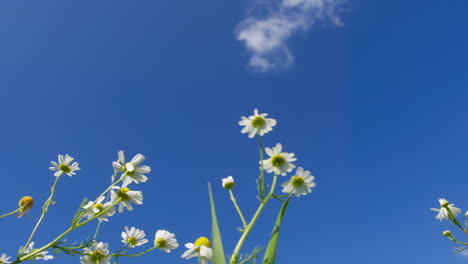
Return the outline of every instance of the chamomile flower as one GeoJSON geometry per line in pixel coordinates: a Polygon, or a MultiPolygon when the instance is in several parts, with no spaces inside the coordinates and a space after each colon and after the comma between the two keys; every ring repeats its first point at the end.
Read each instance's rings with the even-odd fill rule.
{"type": "Polygon", "coordinates": [[[119,204],[119,208],[118,210],[120,214],[121,212],[122,214],[124,206],[129,211],[130,211],[134,210],[131,204],[132,203],[140,205],[143,203],[143,196],[141,191],[133,191],[128,188],[125,183],[121,186],[123,187],[115,186],[112,188],[115,189],[111,191],[111,201],[115,201],[116,199],[120,198],[119,204]]]}
{"type": "Polygon", "coordinates": [[[439,221],[446,220],[450,220],[451,217],[455,218],[458,214],[462,213],[460,209],[456,207],[454,207],[454,204],[449,204],[449,202],[443,198],[439,198],[440,208],[431,208],[432,212],[433,211],[439,212],[436,216],[435,218],[441,220],[439,221]]]}
{"type": "Polygon", "coordinates": [[[3,264],[12,263],[8,261],[10,258],[11,257],[6,257],[8,256],[4,253],[3,252],[0,258],[0,264],[3,264]]]}
{"type": "Polygon", "coordinates": [[[234,181],[233,177],[231,176],[226,177],[228,178],[223,178],[222,181],[223,188],[224,188],[229,190],[233,188],[235,184],[234,181]]]}
{"type": "Polygon", "coordinates": [[[55,171],[54,176],[58,177],[59,176],[63,173],[64,173],[71,177],[72,175],[77,174],[73,171],[80,170],[78,162],[73,162],[71,165],[70,163],[75,159],[66,154],[65,157],[62,155],[58,155],[58,163],[51,161],[52,167],[49,168],[50,170],[55,171]]]}
{"type": "Polygon", "coordinates": [[[121,237],[122,235],[122,242],[127,245],[131,248],[142,245],[148,242],[148,239],[145,239],[145,233],[143,230],[137,229],[133,226],[130,230],[126,225],[125,230],[125,232],[122,232],[121,237]]]}
{"type": "MultiPolygon", "coordinates": [[[[274,172],[275,174],[279,174],[285,176],[287,173],[292,171],[296,167],[291,162],[296,161],[295,154],[293,153],[282,152],[282,146],[279,142],[275,147],[271,148],[265,148],[266,153],[271,157],[269,159],[263,160],[263,165],[264,169],[269,173],[274,172]]],[[[262,161],[260,161],[260,165],[261,163],[262,161]]]]}
{"type": "Polygon", "coordinates": [[[187,259],[198,256],[200,257],[199,259],[201,264],[207,264],[210,259],[211,261],[212,255],[212,251],[210,241],[205,237],[200,237],[194,242],[196,243],[186,243],[185,246],[188,250],[184,252],[184,254],[180,257],[187,259]]]}
{"type": "MultiPolygon", "coordinates": [[[[45,255],[49,252],[47,251],[41,251],[32,257],[31,260],[49,260],[55,258],[51,255],[45,255]]],[[[25,249],[23,253],[26,254],[27,254],[35,250],[34,247],[34,242],[30,242],[26,249],[25,249]]],[[[21,252],[21,249],[20,250],[21,252]]]]}
{"type": "Polygon", "coordinates": [[[269,118],[265,118],[268,114],[265,113],[261,114],[258,113],[258,109],[254,109],[254,115],[252,116],[246,117],[242,116],[240,122],[239,120],[239,125],[244,126],[244,127],[241,131],[242,134],[248,133],[248,138],[253,138],[257,133],[261,136],[262,136],[272,130],[272,127],[276,125],[277,123],[275,119],[269,118]]]}
{"type": "Polygon", "coordinates": [[[112,256],[109,255],[108,243],[98,242],[100,243],[95,243],[89,248],[83,248],[84,253],[88,254],[88,255],[80,257],[80,263],[83,264],[110,264],[110,260],[112,256]]]}
{"type": "Polygon", "coordinates": [[[170,253],[171,250],[177,248],[179,245],[176,239],[174,234],[166,230],[157,230],[156,234],[155,235],[154,246],[165,252],[170,253]]]}
{"type": "Polygon", "coordinates": [[[84,216],[88,218],[88,219],[105,210],[107,210],[96,218],[101,222],[102,221],[108,221],[107,217],[109,217],[115,214],[115,210],[112,205],[112,202],[102,203],[105,197],[103,196],[96,201],[96,203],[89,201],[83,208],[88,210],[84,216]]]}
{"type": "Polygon", "coordinates": [[[19,200],[18,205],[21,209],[18,214],[18,218],[22,217],[23,215],[31,209],[34,203],[34,201],[32,197],[28,196],[24,196],[19,200]]]}
{"type": "Polygon", "coordinates": [[[281,185],[283,187],[282,192],[287,193],[293,193],[298,198],[301,194],[305,195],[311,192],[311,188],[315,187],[316,183],[312,181],[316,178],[315,177],[311,175],[309,171],[304,171],[303,167],[299,167],[296,171],[296,175],[292,176],[290,180],[291,181],[286,182],[281,185]]]}
{"type": "Polygon", "coordinates": [[[146,182],[147,178],[144,174],[151,172],[151,167],[145,165],[139,166],[146,158],[141,154],[137,154],[130,162],[125,162],[125,157],[123,151],[118,151],[119,160],[113,163],[114,170],[126,173],[124,177],[123,182],[127,185],[133,182],[137,183],[142,182],[146,182]]]}

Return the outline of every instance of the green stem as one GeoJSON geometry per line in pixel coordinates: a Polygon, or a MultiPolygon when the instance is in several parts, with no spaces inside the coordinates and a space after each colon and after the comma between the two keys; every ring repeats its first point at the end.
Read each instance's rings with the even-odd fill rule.
{"type": "Polygon", "coordinates": [[[44,217],[47,212],[49,207],[52,202],[52,198],[53,198],[58,181],[62,174],[61,174],[57,176],[52,187],[51,188],[51,192],[49,197],[46,201],[43,206],[42,213],[31,234],[25,245],[21,250],[19,253],[19,255],[21,255],[30,243],[32,240],[36,232],[44,217]]]}
{"type": "Polygon", "coordinates": [[[111,256],[118,257],[124,256],[127,257],[136,257],[144,254],[157,248],[156,246],[154,247],[153,247],[145,251],[141,252],[137,254],[132,255],[120,254],[111,254],[111,256]]]}
{"type": "Polygon", "coordinates": [[[261,201],[263,202],[264,198],[265,187],[264,182],[264,167],[263,162],[264,158],[263,149],[262,136],[260,136],[260,131],[258,131],[259,152],[260,156],[260,166],[259,185],[259,192],[261,201]]]}
{"type": "Polygon", "coordinates": [[[21,210],[23,207],[19,207],[19,208],[11,212],[0,216],[0,218],[8,216],[13,214],[21,210]]]}
{"type": "Polygon", "coordinates": [[[247,224],[244,217],[242,212],[239,206],[238,205],[233,193],[231,189],[230,191],[229,189],[230,197],[239,215],[243,225],[244,230],[246,228],[247,224]]]}
{"type": "Polygon", "coordinates": [[[273,180],[272,185],[270,191],[268,195],[264,200],[265,201],[261,202],[257,210],[243,233],[236,246],[232,255],[229,263],[232,264],[236,264],[240,249],[245,241],[251,230],[255,224],[259,216],[267,202],[272,198],[274,190],[276,185],[277,179],[278,174],[275,174],[273,180]]]}
{"type": "Polygon", "coordinates": [[[95,232],[93,237],[93,241],[94,239],[95,241],[100,228],[101,222],[98,222],[95,232]]]}

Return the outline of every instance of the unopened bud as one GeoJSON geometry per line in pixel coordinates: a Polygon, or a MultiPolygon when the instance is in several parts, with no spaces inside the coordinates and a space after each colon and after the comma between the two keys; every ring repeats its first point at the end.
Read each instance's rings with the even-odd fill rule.
{"type": "Polygon", "coordinates": [[[18,205],[21,209],[18,215],[18,218],[22,217],[23,215],[31,209],[34,203],[34,201],[32,197],[28,196],[23,196],[19,201],[18,205]]]}
{"type": "Polygon", "coordinates": [[[233,188],[235,186],[234,181],[232,176],[228,176],[227,178],[223,178],[222,180],[222,184],[224,188],[229,190],[233,188]]]}
{"type": "Polygon", "coordinates": [[[443,231],[443,236],[445,236],[449,238],[450,240],[454,241],[454,239],[451,233],[452,232],[448,230],[444,230],[446,231],[443,231]]]}

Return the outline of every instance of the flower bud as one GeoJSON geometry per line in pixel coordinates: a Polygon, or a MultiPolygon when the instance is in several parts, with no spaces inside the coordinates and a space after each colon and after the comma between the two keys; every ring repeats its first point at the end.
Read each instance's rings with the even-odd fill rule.
{"type": "Polygon", "coordinates": [[[32,197],[28,196],[23,196],[19,201],[18,205],[21,209],[18,215],[18,218],[22,217],[23,215],[31,209],[34,203],[34,201],[32,197]]]}
{"type": "Polygon", "coordinates": [[[449,238],[450,240],[455,241],[454,237],[452,236],[451,231],[447,230],[446,230],[444,231],[443,232],[443,236],[445,236],[449,238]]]}
{"type": "Polygon", "coordinates": [[[223,188],[227,189],[229,190],[233,188],[235,184],[234,183],[233,177],[231,176],[226,177],[228,178],[223,178],[222,181],[223,188]]]}

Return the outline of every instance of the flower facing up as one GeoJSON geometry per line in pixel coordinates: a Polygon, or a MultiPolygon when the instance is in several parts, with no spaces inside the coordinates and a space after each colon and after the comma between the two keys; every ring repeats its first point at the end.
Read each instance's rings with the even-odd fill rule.
{"type": "Polygon", "coordinates": [[[165,252],[169,253],[170,251],[171,250],[177,248],[179,245],[176,239],[174,234],[166,230],[157,230],[156,234],[155,235],[154,246],[165,252]]]}
{"type": "Polygon", "coordinates": [[[196,243],[186,243],[185,246],[189,249],[180,257],[187,259],[198,256],[200,257],[200,263],[203,264],[207,264],[210,259],[211,261],[212,255],[212,251],[210,241],[205,237],[200,237],[194,242],[196,243]]]}
{"type": "MultiPolygon", "coordinates": [[[[45,255],[49,252],[47,251],[43,251],[36,254],[36,255],[31,258],[31,260],[49,260],[55,258],[51,255],[45,255]]],[[[35,250],[34,247],[34,242],[30,242],[26,249],[25,249],[23,253],[26,254],[27,254],[35,250]]]]}
{"type": "Polygon", "coordinates": [[[85,215],[88,219],[105,210],[107,210],[96,218],[101,222],[102,221],[108,221],[107,217],[109,217],[115,214],[115,210],[112,205],[112,202],[108,202],[103,204],[104,196],[101,196],[96,202],[96,203],[89,201],[83,208],[88,210],[85,215]]]}
{"type": "Polygon", "coordinates": [[[7,264],[5,263],[12,263],[8,261],[10,258],[11,257],[6,257],[8,256],[4,253],[3,252],[0,258],[0,264],[5,264],[3,263],[7,264]]]}
{"type": "Polygon", "coordinates": [[[145,239],[145,234],[143,230],[137,229],[133,226],[130,230],[126,225],[125,230],[125,232],[122,232],[121,237],[122,235],[122,242],[127,245],[131,248],[142,245],[148,242],[148,239],[145,239]]]}
{"type": "Polygon", "coordinates": [[[90,247],[92,248],[85,248],[83,249],[84,253],[89,254],[89,255],[84,256],[80,257],[80,263],[83,264],[110,264],[110,261],[111,257],[109,254],[108,245],[107,243],[99,242],[100,243],[95,243],[90,247]]]}
{"type": "Polygon", "coordinates": [[[439,221],[446,220],[451,220],[452,216],[454,219],[462,211],[458,208],[453,206],[455,205],[453,204],[449,204],[449,202],[443,198],[439,198],[440,208],[431,208],[432,212],[433,211],[439,212],[435,218],[441,220],[439,221]]]}
{"type": "Polygon", "coordinates": [[[118,151],[119,160],[113,163],[114,170],[126,173],[124,177],[123,182],[127,185],[133,182],[137,183],[142,182],[146,182],[147,178],[144,174],[151,172],[151,167],[145,165],[139,166],[146,158],[141,154],[137,154],[130,162],[125,162],[125,157],[123,151],[118,151]]]}
{"type": "MultiPolygon", "coordinates": [[[[291,153],[282,152],[282,146],[279,142],[275,147],[271,148],[265,148],[266,153],[271,157],[269,159],[263,160],[263,165],[265,170],[269,173],[273,172],[276,174],[280,174],[284,176],[289,172],[296,167],[290,162],[296,161],[295,154],[291,153]]],[[[261,163],[262,161],[260,161],[260,165],[261,163]]]]}
{"type": "Polygon", "coordinates": [[[64,173],[71,177],[72,175],[77,174],[73,171],[80,170],[78,162],[74,162],[70,165],[74,158],[70,157],[67,153],[65,157],[62,155],[58,155],[58,163],[51,161],[52,167],[49,168],[50,170],[55,171],[54,176],[59,176],[63,173],[64,173]]]}
{"type": "Polygon", "coordinates": [[[227,178],[223,178],[222,181],[223,188],[230,190],[231,189],[235,186],[234,180],[232,176],[228,176],[227,178]]]}
{"type": "Polygon", "coordinates": [[[239,120],[239,125],[244,126],[244,127],[241,131],[242,134],[248,133],[248,138],[253,138],[257,133],[261,136],[271,131],[273,126],[275,126],[277,123],[275,119],[267,118],[265,118],[268,114],[265,113],[261,114],[258,113],[258,109],[254,109],[254,115],[252,116],[246,117],[242,116],[240,122],[239,120]]]}
{"type": "Polygon", "coordinates": [[[296,197],[299,197],[302,193],[302,195],[306,195],[312,191],[311,188],[315,187],[316,183],[312,181],[316,178],[315,177],[311,175],[309,171],[304,171],[303,167],[299,167],[296,171],[296,175],[291,177],[290,181],[286,182],[281,185],[283,187],[282,191],[285,193],[292,193],[296,195],[296,197]]]}
{"type": "Polygon", "coordinates": [[[22,217],[23,215],[31,209],[34,203],[34,201],[32,197],[28,196],[23,196],[19,201],[18,205],[21,209],[18,214],[18,218],[22,217]]]}
{"type": "Polygon", "coordinates": [[[141,191],[133,191],[128,188],[125,183],[120,187],[116,186],[112,187],[117,191],[112,190],[111,193],[111,201],[115,201],[116,199],[120,198],[119,204],[119,208],[118,210],[120,214],[121,212],[122,214],[124,206],[129,211],[130,211],[134,210],[131,204],[132,203],[140,205],[143,203],[143,196],[141,191]]]}

